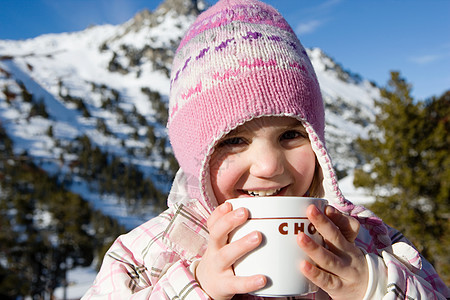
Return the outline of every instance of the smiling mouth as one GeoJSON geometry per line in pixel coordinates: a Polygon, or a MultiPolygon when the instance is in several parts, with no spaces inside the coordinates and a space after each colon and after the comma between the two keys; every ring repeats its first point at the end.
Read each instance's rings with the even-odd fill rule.
{"type": "Polygon", "coordinates": [[[262,190],[242,190],[242,192],[252,197],[259,197],[270,196],[274,196],[279,194],[283,188],[279,188],[281,189],[262,190]]]}

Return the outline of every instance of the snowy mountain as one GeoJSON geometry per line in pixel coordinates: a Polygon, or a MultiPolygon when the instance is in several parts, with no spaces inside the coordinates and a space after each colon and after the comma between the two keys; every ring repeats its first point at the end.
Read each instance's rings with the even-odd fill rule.
{"type": "MultiPolygon", "coordinates": [[[[154,184],[159,191],[166,193],[170,187],[170,182],[161,173],[172,172],[169,160],[171,152],[166,139],[165,124],[165,112],[168,94],[170,66],[175,49],[183,33],[206,4],[200,1],[166,0],[153,12],[144,10],[124,24],[116,26],[108,25],[91,27],[81,32],[45,35],[24,41],[0,41],[0,87],[4,90],[0,95],[0,122],[14,142],[14,153],[28,155],[49,173],[61,176],[72,173],[79,158],[76,151],[68,151],[68,145],[81,136],[87,136],[92,143],[103,151],[139,168],[154,184]],[[38,105],[47,112],[45,116],[35,112],[38,105]]],[[[360,135],[365,135],[374,117],[373,99],[379,98],[379,89],[369,82],[347,72],[319,49],[308,50],[320,82],[327,110],[327,133],[328,145],[338,171],[345,175],[358,163],[358,157],[351,142],[360,135]]],[[[78,175],[71,179],[71,190],[81,194],[107,215],[122,218],[121,222],[132,228],[150,215],[137,216],[129,211],[117,195],[107,193],[102,196],[78,175]]]]}
{"type": "MultiPolygon", "coordinates": [[[[163,208],[172,177],[177,167],[168,142],[165,127],[169,87],[169,78],[171,62],[178,43],[187,28],[207,5],[202,0],[165,0],[154,12],[143,10],[124,24],[95,26],[79,32],[43,35],[33,39],[20,41],[0,40],[0,127],[13,142],[14,159],[2,158],[9,162],[20,159],[31,161],[66,188],[89,202],[93,209],[113,218],[128,229],[135,227],[155,214],[163,208]]],[[[316,71],[326,105],[327,143],[342,181],[341,186],[346,195],[357,203],[371,201],[364,192],[353,188],[351,170],[360,163],[352,142],[359,136],[365,136],[374,119],[374,100],[380,97],[379,88],[359,76],[347,71],[319,49],[307,49],[316,71]]],[[[51,223],[52,215],[40,213],[40,223],[51,223]]],[[[0,140],[0,150],[4,151],[0,140]]],[[[0,170],[0,179],[4,176],[0,170]]]]}

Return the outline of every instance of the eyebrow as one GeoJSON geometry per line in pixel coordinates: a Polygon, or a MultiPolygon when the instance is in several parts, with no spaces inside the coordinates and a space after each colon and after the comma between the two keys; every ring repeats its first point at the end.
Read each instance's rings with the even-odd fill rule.
{"type": "MultiPolygon", "coordinates": [[[[297,119],[293,118],[290,121],[290,123],[279,127],[283,130],[288,130],[296,128],[300,128],[305,132],[307,132],[306,129],[301,121],[297,119]]],[[[244,130],[246,123],[245,123],[241,125],[224,135],[224,137],[231,136],[235,136],[241,134],[241,133],[247,131],[245,130],[244,130]]]]}
{"type": "Polygon", "coordinates": [[[223,136],[226,137],[224,136],[234,135],[241,134],[239,133],[243,132],[243,126],[238,126],[238,127],[232,130],[223,136]]]}
{"type": "Polygon", "coordinates": [[[291,124],[286,125],[287,128],[292,128],[300,126],[304,128],[304,126],[302,122],[303,121],[297,120],[299,119],[292,118],[291,124]]]}
{"type": "Polygon", "coordinates": [[[292,124],[286,125],[283,130],[290,130],[295,129],[300,131],[308,136],[310,136],[309,135],[305,127],[302,122],[296,119],[294,120],[298,122],[296,122],[292,124]]]}

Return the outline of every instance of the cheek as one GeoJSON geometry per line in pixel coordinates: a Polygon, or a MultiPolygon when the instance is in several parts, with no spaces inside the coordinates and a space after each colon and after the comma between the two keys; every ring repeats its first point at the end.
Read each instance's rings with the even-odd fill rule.
{"type": "Polygon", "coordinates": [[[240,170],[237,166],[235,159],[231,156],[223,157],[219,159],[218,156],[220,155],[216,155],[211,158],[210,172],[211,184],[215,197],[219,204],[221,204],[226,200],[234,197],[235,188],[236,184],[239,179],[240,170]]]}
{"type": "Polygon", "coordinates": [[[315,155],[311,147],[310,146],[304,147],[297,152],[292,155],[291,161],[291,165],[294,169],[301,181],[305,186],[309,187],[313,179],[315,168],[315,155]]]}

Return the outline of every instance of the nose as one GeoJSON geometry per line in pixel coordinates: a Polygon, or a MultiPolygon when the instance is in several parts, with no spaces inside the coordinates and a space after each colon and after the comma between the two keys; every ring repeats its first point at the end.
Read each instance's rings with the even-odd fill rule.
{"type": "Polygon", "coordinates": [[[250,159],[251,163],[250,168],[250,174],[256,177],[267,178],[271,178],[281,174],[284,172],[284,154],[282,150],[273,145],[269,145],[265,143],[259,145],[255,145],[250,153],[250,159]]]}

